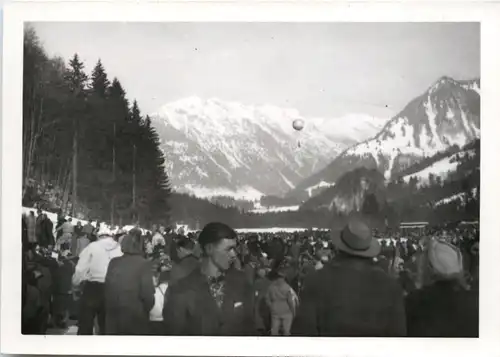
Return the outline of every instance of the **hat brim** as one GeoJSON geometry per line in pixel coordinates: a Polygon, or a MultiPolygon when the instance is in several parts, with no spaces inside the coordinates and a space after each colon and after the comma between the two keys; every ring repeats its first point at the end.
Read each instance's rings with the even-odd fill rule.
{"type": "Polygon", "coordinates": [[[348,254],[361,257],[371,258],[375,257],[379,255],[381,250],[381,246],[377,239],[371,239],[371,243],[369,248],[365,250],[355,250],[351,248],[344,243],[341,238],[341,231],[334,231],[331,238],[334,245],[341,251],[348,254]]]}

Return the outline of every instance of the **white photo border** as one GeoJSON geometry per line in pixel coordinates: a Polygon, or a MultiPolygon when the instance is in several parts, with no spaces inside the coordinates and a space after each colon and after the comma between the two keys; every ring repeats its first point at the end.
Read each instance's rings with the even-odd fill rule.
{"type": "Polygon", "coordinates": [[[177,3],[99,3],[95,2],[45,3],[29,2],[11,3],[4,6],[2,139],[1,154],[2,163],[1,238],[1,352],[12,354],[150,355],[205,356],[324,356],[328,355],[374,357],[435,355],[440,356],[488,356],[499,355],[500,317],[500,269],[497,264],[500,257],[500,221],[497,217],[499,190],[496,185],[499,178],[500,128],[500,21],[499,4],[484,2],[373,2],[369,3],[283,2],[203,2],[177,3]],[[22,93],[23,30],[24,22],[69,21],[196,22],[474,22],[481,22],[481,181],[482,189],[480,226],[482,239],[481,248],[480,339],[331,338],[211,337],[160,337],[70,336],[22,336],[21,331],[21,239],[20,234],[22,166],[22,93]]]}

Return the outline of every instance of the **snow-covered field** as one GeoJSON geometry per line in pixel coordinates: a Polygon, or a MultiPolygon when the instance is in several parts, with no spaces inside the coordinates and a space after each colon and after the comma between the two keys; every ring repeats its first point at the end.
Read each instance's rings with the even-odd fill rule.
{"type": "Polygon", "coordinates": [[[315,185],[309,187],[304,190],[307,192],[308,192],[308,196],[311,197],[312,193],[312,191],[314,191],[320,188],[324,188],[331,187],[335,185],[335,183],[330,183],[323,181],[321,181],[321,182],[315,185]]]}
{"type": "Polygon", "coordinates": [[[236,191],[234,191],[224,188],[207,188],[197,185],[185,184],[183,190],[194,195],[199,198],[209,198],[221,196],[232,197],[235,199],[252,201],[252,202],[260,200],[263,195],[264,194],[252,187],[247,186],[243,187],[236,191]]]}
{"type": "MultiPolygon", "coordinates": [[[[55,213],[50,212],[42,210],[43,213],[47,214],[47,217],[53,222],[54,226],[56,225],[57,221],[57,214],[55,213]]],[[[31,210],[32,211],[33,211],[35,216],[37,216],[37,208],[26,207],[22,207],[22,210],[23,214],[29,215],[31,210]]],[[[81,220],[70,216],[65,216],[65,220],[71,218],[75,225],[79,222],[83,225],[85,225],[89,222],[85,220],[81,220]]],[[[96,224],[95,222],[94,222],[93,223],[94,228],[96,224]]]]}
{"type": "Polygon", "coordinates": [[[452,156],[444,158],[438,161],[424,169],[416,173],[402,177],[405,182],[409,182],[411,177],[416,177],[418,180],[420,185],[428,183],[430,173],[437,177],[438,175],[442,179],[446,179],[450,172],[455,171],[458,165],[458,162],[451,162],[455,155],[452,156]]]}
{"type": "MultiPolygon", "coordinates": [[[[50,212],[42,210],[43,213],[47,214],[47,216],[52,222],[54,226],[54,230],[57,223],[57,214],[55,213],[50,212]]],[[[64,217],[67,219],[71,218],[74,225],[76,225],[79,221],[83,227],[85,225],[89,222],[88,221],[75,218],[68,215],[64,217]]],[[[31,211],[33,211],[36,218],[37,214],[37,208],[27,207],[22,207],[22,213],[28,215],[29,215],[31,211]]],[[[135,227],[132,225],[127,225],[122,228],[126,231],[128,231],[135,227]]],[[[119,228],[120,227],[116,226],[115,227],[111,227],[111,231],[112,233],[116,233],[119,229],[119,228]]],[[[92,222],[92,226],[96,227],[96,221],[92,222]]],[[[144,233],[147,231],[142,228],[141,229],[144,233]]],[[[108,223],[104,222],[105,224],[110,225],[108,223]]]]}
{"type": "Polygon", "coordinates": [[[270,213],[283,212],[298,211],[299,207],[298,205],[293,205],[295,206],[291,206],[271,207],[259,207],[255,209],[249,211],[249,212],[254,213],[270,213]]]}
{"type": "MultiPolygon", "coordinates": [[[[285,233],[302,232],[306,231],[309,229],[303,228],[290,228],[274,227],[272,228],[243,228],[235,229],[236,232],[241,233],[276,233],[285,232],[285,233]]],[[[313,228],[313,231],[326,231],[325,229],[315,228],[313,228]]]]}

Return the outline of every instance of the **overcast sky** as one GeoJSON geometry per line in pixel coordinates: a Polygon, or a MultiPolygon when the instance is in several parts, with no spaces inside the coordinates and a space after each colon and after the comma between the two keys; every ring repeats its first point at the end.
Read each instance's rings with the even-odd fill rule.
{"type": "Polygon", "coordinates": [[[117,76],[126,89],[129,99],[136,98],[143,112],[150,113],[166,103],[189,96],[212,97],[255,105],[268,104],[298,109],[303,116],[337,117],[349,113],[365,113],[376,116],[393,116],[412,99],[420,94],[443,74],[458,79],[467,79],[480,76],[480,26],[473,23],[300,23],[296,24],[286,23],[36,23],[34,26],[49,54],[69,58],[76,52],[82,57],[89,73],[100,57],[110,77],[117,76]]]}

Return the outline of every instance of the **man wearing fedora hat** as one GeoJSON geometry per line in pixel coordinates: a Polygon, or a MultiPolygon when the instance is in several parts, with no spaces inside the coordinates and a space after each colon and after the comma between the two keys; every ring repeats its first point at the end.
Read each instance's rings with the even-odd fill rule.
{"type": "Polygon", "coordinates": [[[352,216],[341,232],[332,232],[332,241],[339,253],[335,260],[320,270],[314,273],[305,283],[304,289],[301,295],[301,303],[292,330],[292,335],[307,336],[364,337],[377,337],[404,336],[406,332],[406,327],[403,292],[397,281],[392,278],[373,262],[373,258],[379,254],[381,249],[379,242],[372,237],[371,230],[361,216],[352,216]]]}

